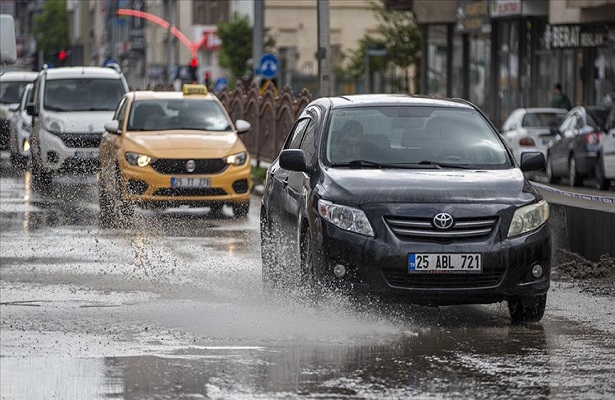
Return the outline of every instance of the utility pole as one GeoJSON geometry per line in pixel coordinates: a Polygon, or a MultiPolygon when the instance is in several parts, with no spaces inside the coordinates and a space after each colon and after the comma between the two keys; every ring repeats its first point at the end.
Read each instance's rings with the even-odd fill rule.
{"type": "Polygon", "coordinates": [[[260,85],[260,75],[257,75],[257,69],[259,65],[259,62],[263,54],[263,48],[264,38],[263,34],[264,30],[264,12],[263,8],[264,4],[264,0],[254,0],[254,17],[253,40],[252,62],[253,78],[257,85],[260,85]]]}
{"type": "Polygon", "coordinates": [[[329,7],[329,0],[319,0],[317,3],[318,45],[318,63],[319,85],[319,95],[322,97],[332,96],[334,87],[333,76],[331,68],[330,24],[329,7]]]}
{"type": "Polygon", "coordinates": [[[171,75],[174,63],[174,47],[173,36],[171,33],[171,29],[174,25],[174,20],[175,18],[174,13],[175,9],[174,5],[174,0],[167,0],[167,20],[169,23],[169,27],[167,41],[167,73],[166,77],[165,86],[168,86],[169,83],[173,81],[171,75]]]}

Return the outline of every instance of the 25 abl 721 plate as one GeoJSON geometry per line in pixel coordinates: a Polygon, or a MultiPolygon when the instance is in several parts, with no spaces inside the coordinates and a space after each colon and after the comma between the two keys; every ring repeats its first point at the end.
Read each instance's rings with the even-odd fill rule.
{"type": "Polygon", "coordinates": [[[209,188],[211,184],[211,178],[179,178],[171,177],[171,189],[180,188],[209,188]]]}
{"type": "Polygon", "coordinates": [[[482,272],[482,259],[481,254],[477,253],[410,253],[408,257],[408,273],[478,273],[482,272]]]}

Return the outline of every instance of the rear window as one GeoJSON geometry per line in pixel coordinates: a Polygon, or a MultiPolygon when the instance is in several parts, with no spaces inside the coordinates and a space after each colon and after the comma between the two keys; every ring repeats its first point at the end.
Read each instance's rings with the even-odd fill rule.
{"type": "Polygon", "coordinates": [[[152,99],[135,101],[131,107],[127,129],[132,131],[187,130],[230,131],[232,127],[226,115],[219,104],[215,101],[199,99],[152,99]]]}
{"type": "Polygon", "coordinates": [[[522,123],[522,127],[548,127],[552,125],[559,125],[562,121],[566,114],[567,113],[557,113],[538,112],[534,113],[529,113],[524,116],[522,123]]]}
{"type": "Polygon", "coordinates": [[[78,79],[67,79],[47,80],[45,84],[44,103],[44,109],[60,112],[89,111],[114,111],[125,92],[125,88],[120,79],[104,79],[80,78],[78,79]]]}
{"type": "Polygon", "coordinates": [[[490,169],[508,168],[512,166],[506,149],[496,133],[484,118],[474,110],[462,110],[454,108],[415,106],[368,106],[339,109],[332,111],[325,141],[325,156],[328,163],[335,165],[360,160],[383,164],[425,164],[430,163],[454,164],[460,167],[490,169]]]}

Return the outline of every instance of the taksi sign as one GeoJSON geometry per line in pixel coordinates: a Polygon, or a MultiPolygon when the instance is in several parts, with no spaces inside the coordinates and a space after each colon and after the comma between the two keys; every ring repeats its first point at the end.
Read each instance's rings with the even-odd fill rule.
{"type": "Polygon", "coordinates": [[[606,47],[608,38],[608,30],[606,26],[587,25],[546,25],[543,37],[546,50],[547,49],[585,48],[602,47],[606,47]]]}

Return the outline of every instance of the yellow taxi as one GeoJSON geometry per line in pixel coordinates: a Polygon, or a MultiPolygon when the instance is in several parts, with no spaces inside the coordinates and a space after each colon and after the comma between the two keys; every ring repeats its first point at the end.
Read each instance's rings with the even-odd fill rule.
{"type": "Polygon", "coordinates": [[[119,102],[112,121],[106,123],[99,151],[101,168],[98,178],[100,213],[100,222],[103,227],[113,226],[131,217],[135,206],[154,208],[162,208],[182,206],[210,207],[212,212],[220,212],[225,204],[231,205],[235,218],[247,218],[252,187],[250,155],[238,135],[248,132],[251,124],[243,119],[233,122],[218,99],[208,92],[204,85],[184,85],[182,92],[133,91],[126,94],[119,102]]]}

